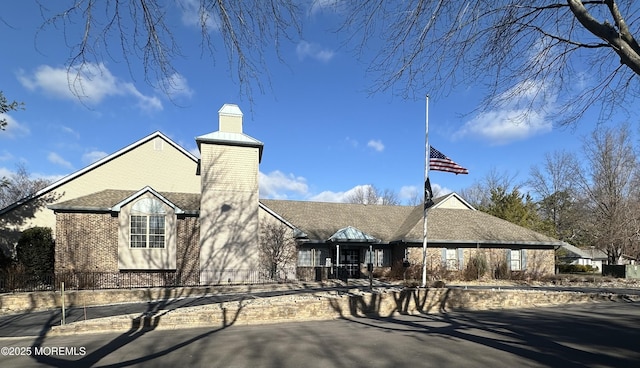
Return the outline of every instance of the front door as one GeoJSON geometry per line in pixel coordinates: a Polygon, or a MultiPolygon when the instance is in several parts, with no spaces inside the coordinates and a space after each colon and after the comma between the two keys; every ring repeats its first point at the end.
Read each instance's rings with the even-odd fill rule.
{"type": "Polygon", "coordinates": [[[341,265],[344,265],[347,271],[347,276],[350,278],[360,278],[360,254],[359,250],[355,249],[347,249],[342,251],[340,257],[340,261],[341,265]]]}

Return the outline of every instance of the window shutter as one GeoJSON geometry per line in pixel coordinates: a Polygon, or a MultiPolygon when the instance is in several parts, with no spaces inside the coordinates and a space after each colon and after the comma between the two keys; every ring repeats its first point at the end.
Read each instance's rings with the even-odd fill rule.
{"type": "Polygon", "coordinates": [[[506,252],[506,258],[507,266],[508,270],[511,270],[511,251],[512,250],[508,249],[504,252],[506,252]]]}
{"type": "Polygon", "coordinates": [[[464,257],[463,248],[458,248],[458,262],[459,270],[463,270],[464,268],[464,257]]]}
{"type": "Polygon", "coordinates": [[[446,248],[442,248],[441,255],[441,260],[442,266],[443,264],[445,268],[447,267],[446,252],[447,249],[446,248]]]}
{"type": "Polygon", "coordinates": [[[527,254],[526,249],[522,249],[521,252],[521,268],[522,270],[526,270],[527,266],[527,254]]]}

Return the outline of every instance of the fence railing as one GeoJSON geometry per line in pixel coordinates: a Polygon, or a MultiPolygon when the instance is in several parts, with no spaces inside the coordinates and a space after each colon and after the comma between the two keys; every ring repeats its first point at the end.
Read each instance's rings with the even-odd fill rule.
{"type": "Polygon", "coordinates": [[[280,272],[272,277],[269,272],[259,270],[237,269],[226,269],[218,271],[214,270],[198,271],[187,273],[183,273],[172,271],[152,271],[94,272],[62,272],[37,275],[13,272],[0,273],[0,293],[15,292],[48,291],[59,290],[63,281],[66,290],[117,289],[123,289],[157,287],[206,286],[224,285],[261,284],[289,282],[295,280],[295,271],[288,270],[280,272]]]}

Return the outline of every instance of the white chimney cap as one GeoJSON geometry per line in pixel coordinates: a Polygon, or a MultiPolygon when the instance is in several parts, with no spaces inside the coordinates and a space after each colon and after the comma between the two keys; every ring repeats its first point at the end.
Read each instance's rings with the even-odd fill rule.
{"type": "Polygon", "coordinates": [[[224,104],[220,110],[217,112],[222,115],[226,115],[243,116],[243,114],[238,105],[234,104],[224,104]]]}

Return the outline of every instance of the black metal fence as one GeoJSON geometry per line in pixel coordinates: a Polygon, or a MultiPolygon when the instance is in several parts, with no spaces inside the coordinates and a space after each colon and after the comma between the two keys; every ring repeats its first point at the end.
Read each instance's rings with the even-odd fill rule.
{"type": "Polygon", "coordinates": [[[94,272],[62,272],[37,276],[23,273],[12,272],[0,273],[0,293],[16,292],[49,291],[59,290],[63,282],[66,290],[126,289],[137,288],[161,287],[202,286],[281,283],[293,281],[296,277],[289,272],[282,272],[273,277],[267,272],[256,270],[247,270],[243,269],[233,270],[226,269],[221,271],[198,271],[191,273],[181,273],[173,271],[152,271],[94,272]]]}

